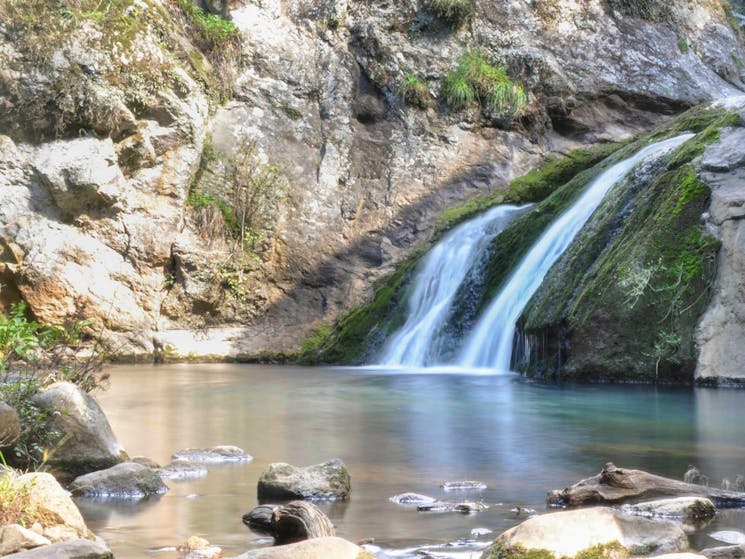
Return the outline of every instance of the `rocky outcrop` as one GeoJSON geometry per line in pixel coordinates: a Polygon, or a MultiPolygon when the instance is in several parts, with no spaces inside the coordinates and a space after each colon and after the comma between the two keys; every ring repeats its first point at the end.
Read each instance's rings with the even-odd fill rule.
{"type": "Polygon", "coordinates": [[[80,539],[62,542],[17,553],[7,556],[13,559],[113,559],[113,554],[103,542],[80,539]]]}
{"type": "Polygon", "coordinates": [[[12,447],[20,437],[21,429],[19,418],[15,409],[0,400],[0,448],[12,447]]]}
{"type": "Polygon", "coordinates": [[[251,529],[259,533],[271,535],[275,540],[275,545],[284,545],[308,539],[335,536],[334,526],[325,514],[315,504],[305,501],[294,501],[281,505],[260,505],[242,516],[242,521],[251,529]]]}
{"type": "Polygon", "coordinates": [[[233,559],[363,559],[373,559],[373,556],[358,546],[338,537],[317,538],[283,546],[253,550],[242,554],[233,559]]]}
{"type": "MultiPolygon", "coordinates": [[[[724,490],[679,481],[636,470],[619,468],[609,462],[598,475],[580,481],[560,491],[556,490],[548,494],[548,505],[573,507],[595,504],[620,504],[626,502],[635,502],[664,497],[686,497],[695,496],[708,498],[719,507],[745,507],[745,493],[724,490]]],[[[698,514],[710,509],[706,504],[700,509],[694,505],[693,510],[698,514]]]]}
{"type": "Polygon", "coordinates": [[[345,500],[351,491],[350,476],[345,464],[340,459],[334,459],[320,464],[304,467],[297,467],[284,463],[273,463],[262,473],[258,483],[258,500],[288,500],[297,499],[320,500],[345,500]]]}
{"type": "Polygon", "coordinates": [[[78,477],[70,484],[70,489],[74,495],[91,498],[137,500],[164,494],[168,489],[157,472],[142,465],[130,462],[125,462],[107,469],[94,472],[78,477]]]}
{"type": "Polygon", "coordinates": [[[655,520],[623,515],[612,509],[603,507],[594,507],[580,510],[546,514],[533,517],[499,536],[491,547],[483,553],[482,558],[487,559],[509,552],[511,557],[529,556],[531,550],[545,550],[558,559],[562,557],[573,557],[591,548],[596,548],[598,557],[621,557],[625,554],[640,555],[657,555],[662,553],[684,551],[688,548],[687,537],[679,525],[673,521],[655,520]]]}
{"type": "Polygon", "coordinates": [[[118,5],[105,12],[74,12],[70,18],[50,9],[33,15],[61,32],[40,40],[18,15],[0,8],[0,224],[0,306],[22,297],[38,320],[55,324],[80,315],[91,319],[115,353],[255,357],[263,351],[293,351],[313,327],[368,297],[372,283],[432,235],[434,218],[447,206],[502,187],[549,152],[562,152],[578,143],[627,137],[679,109],[736,91],[741,85],[737,62],[745,53],[727,23],[720,0],[679,4],[661,14],[615,9],[606,1],[506,4],[492,0],[480,2],[470,24],[454,30],[425,8],[405,3],[270,1],[231,3],[233,27],[226,23],[227,43],[210,43],[178,4],[155,1],[129,11],[118,5]],[[450,110],[441,95],[442,83],[460,56],[476,48],[527,89],[529,102],[523,117],[507,123],[475,106],[463,111],[450,110]],[[269,186],[242,220],[241,243],[220,228],[214,198],[247,200],[233,195],[259,183],[269,186]],[[409,75],[424,83],[425,109],[405,105],[401,85],[409,75]],[[235,175],[238,168],[251,168],[251,175],[235,175]]]}
{"type": "Polygon", "coordinates": [[[745,139],[745,127],[735,127],[722,130],[719,139],[708,146],[701,160],[701,178],[711,190],[711,201],[706,221],[709,231],[722,243],[717,262],[717,277],[712,287],[713,297],[710,305],[700,322],[696,339],[700,352],[696,374],[698,380],[717,382],[742,379],[745,365],[745,353],[743,341],[745,337],[745,298],[742,287],[742,279],[745,273],[745,195],[742,186],[745,175],[745,158],[742,147],[745,139]]]}
{"type": "Polygon", "coordinates": [[[123,461],[127,456],[124,450],[118,442],[112,431],[107,418],[94,398],[72,383],[60,382],[51,385],[33,398],[34,403],[51,417],[49,430],[59,434],[59,445],[47,461],[50,467],[66,474],[79,475],[110,467],[123,461]]]}

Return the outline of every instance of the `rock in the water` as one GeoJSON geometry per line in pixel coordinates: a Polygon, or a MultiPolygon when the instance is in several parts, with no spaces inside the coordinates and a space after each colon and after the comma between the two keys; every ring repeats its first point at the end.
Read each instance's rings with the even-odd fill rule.
{"type": "Polygon", "coordinates": [[[200,463],[246,462],[253,460],[252,456],[247,454],[243,450],[235,446],[223,445],[210,448],[196,449],[185,449],[177,452],[172,455],[172,460],[185,460],[200,463]]]}
{"type": "Polygon", "coordinates": [[[234,559],[374,559],[373,556],[358,546],[346,540],[336,537],[325,537],[312,539],[292,544],[275,547],[252,550],[238,556],[234,559]]]}
{"type": "Polygon", "coordinates": [[[182,480],[202,478],[208,475],[208,469],[202,464],[183,459],[178,459],[157,470],[159,474],[164,479],[182,480]]]}
{"type": "Polygon", "coordinates": [[[389,498],[389,501],[397,504],[414,506],[431,504],[435,502],[434,498],[420,494],[412,493],[403,493],[389,498]]]}
{"type": "Polygon", "coordinates": [[[641,516],[689,520],[704,520],[712,518],[716,513],[716,508],[709,499],[697,497],[682,497],[678,498],[665,499],[634,504],[624,505],[620,509],[622,513],[641,516]]]}
{"type": "Polygon", "coordinates": [[[21,429],[18,415],[14,409],[2,401],[0,401],[0,448],[10,447],[14,445],[19,438],[21,429]]]}
{"type": "Polygon", "coordinates": [[[289,500],[296,499],[319,500],[343,500],[347,498],[351,490],[350,475],[344,463],[337,458],[324,463],[300,468],[284,463],[272,463],[262,474],[258,482],[258,499],[263,500],[289,500]]]}
{"type": "Polygon", "coordinates": [[[701,551],[701,554],[710,559],[741,559],[745,558],[745,544],[733,545],[708,548],[701,551]]]}
{"type": "Polygon", "coordinates": [[[6,555],[20,551],[37,547],[51,544],[50,540],[35,532],[17,524],[12,524],[0,527],[0,556],[6,555]]]}
{"type": "Polygon", "coordinates": [[[615,542],[633,555],[647,555],[686,550],[688,546],[687,537],[678,523],[665,520],[655,520],[625,515],[605,506],[585,509],[553,513],[535,516],[500,535],[482,557],[491,558],[500,550],[509,550],[520,549],[525,551],[543,549],[550,551],[558,559],[563,556],[573,557],[579,552],[600,544],[611,545],[615,542]]]}
{"type": "Polygon", "coordinates": [[[31,550],[21,552],[7,556],[10,559],[114,559],[113,555],[107,546],[102,542],[83,539],[76,539],[36,548],[31,550]]]}
{"type": "Polygon", "coordinates": [[[89,537],[90,533],[80,512],[68,494],[51,474],[45,473],[28,473],[19,477],[17,483],[28,488],[28,508],[35,510],[38,516],[50,520],[43,525],[43,536],[54,542],[89,537]]]}
{"type": "Polygon", "coordinates": [[[641,499],[686,496],[708,497],[717,507],[745,506],[745,493],[741,493],[687,483],[659,476],[642,471],[618,468],[609,462],[598,475],[583,480],[560,491],[556,490],[549,493],[547,500],[549,505],[573,507],[594,504],[617,504],[633,500],[637,501],[641,499]]]}
{"type": "Polygon", "coordinates": [[[711,538],[724,543],[739,545],[745,545],[745,534],[741,532],[733,530],[723,530],[708,534],[711,538]]]}
{"type": "Polygon", "coordinates": [[[468,480],[466,481],[446,482],[441,486],[444,491],[480,491],[486,489],[487,485],[482,482],[478,481],[472,481],[468,480]]]}
{"type": "Polygon", "coordinates": [[[104,470],[90,473],[75,479],[70,487],[74,495],[92,498],[132,499],[140,499],[165,493],[168,489],[157,472],[142,465],[130,462],[126,462],[104,470]]]}
{"type": "Polygon", "coordinates": [[[48,460],[48,464],[54,469],[64,471],[76,476],[110,467],[123,461],[127,456],[124,450],[118,442],[105,415],[94,398],[70,382],[59,382],[52,385],[34,397],[34,403],[47,412],[52,421],[49,429],[61,433],[60,444],[48,460]]]}
{"type": "Polygon", "coordinates": [[[219,559],[223,557],[223,551],[220,547],[210,544],[206,539],[196,536],[192,536],[181,545],[177,547],[177,551],[181,554],[181,559],[219,559]]]}
{"type": "Polygon", "coordinates": [[[138,463],[150,469],[160,469],[161,465],[149,458],[141,456],[137,456],[130,458],[130,462],[138,463]]]}
{"type": "Polygon", "coordinates": [[[475,537],[485,536],[486,535],[490,534],[494,531],[488,528],[475,528],[470,531],[471,535],[475,537]]]}
{"type": "Polygon", "coordinates": [[[242,521],[254,531],[274,536],[276,545],[283,545],[308,539],[335,536],[334,526],[325,514],[314,504],[304,501],[293,501],[283,505],[260,505],[244,515],[242,521]]]}
{"type": "Polygon", "coordinates": [[[469,514],[483,511],[489,508],[484,502],[463,502],[433,501],[434,502],[417,505],[417,510],[421,512],[458,512],[464,514],[469,514]]]}

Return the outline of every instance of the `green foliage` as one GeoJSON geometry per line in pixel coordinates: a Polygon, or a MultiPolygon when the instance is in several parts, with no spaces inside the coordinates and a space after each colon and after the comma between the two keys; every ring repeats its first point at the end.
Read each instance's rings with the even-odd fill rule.
{"type": "Polygon", "coordinates": [[[474,0],[429,0],[427,5],[429,10],[446,22],[452,27],[457,28],[472,18],[475,12],[475,5],[474,0]]]}
{"type": "Polygon", "coordinates": [[[211,51],[220,48],[233,44],[239,38],[239,31],[233,22],[214,14],[207,13],[190,0],[178,0],[180,8],[189,19],[201,40],[202,46],[211,51]]]}
{"type": "Polygon", "coordinates": [[[687,38],[683,36],[679,36],[677,40],[677,44],[679,49],[681,53],[686,54],[688,53],[690,46],[687,38]]]}
{"type": "Polygon", "coordinates": [[[673,215],[676,216],[688,205],[696,199],[707,193],[707,187],[699,179],[693,166],[688,165],[682,174],[679,175],[678,184],[679,198],[673,210],[673,215]]]}
{"type": "Polygon", "coordinates": [[[432,99],[427,84],[415,75],[407,73],[401,86],[401,94],[404,100],[407,104],[423,110],[429,108],[432,104],[432,99]]]}
{"type": "Polygon", "coordinates": [[[470,107],[477,101],[485,112],[494,117],[503,118],[511,118],[520,113],[525,107],[527,103],[527,98],[521,85],[514,83],[509,77],[504,70],[490,64],[480,52],[474,50],[465,54],[460,58],[456,67],[448,74],[443,84],[442,93],[446,103],[454,110],[460,110],[470,107]]]}
{"type": "Polygon", "coordinates": [[[81,341],[82,330],[91,326],[88,321],[73,321],[63,326],[47,326],[27,319],[25,303],[13,304],[8,315],[0,315],[0,399],[15,409],[19,416],[22,428],[21,435],[13,450],[16,460],[22,464],[40,464],[43,460],[45,451],[61,435],[49,429],[48,414],[33,403],[33,397],[44,385],[61,380],[75,383],[84,390],[90,391],[102,386],[109,376],[100,373],[104,356],[97,346],[85,356],[79,357],[75,355],[81,341]]]}

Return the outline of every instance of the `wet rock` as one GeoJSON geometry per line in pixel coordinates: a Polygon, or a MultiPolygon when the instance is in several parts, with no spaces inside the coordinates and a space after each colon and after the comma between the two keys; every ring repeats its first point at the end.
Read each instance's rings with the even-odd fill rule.
{"type": "Polygon", "coordinates": [[[557,559],[564,556],[571,557],[584,550],[600,544],[613,545],[615,541],[631,555],[646,555],[682,551],[688,548],[687,537],[678,523],[665,520],[654,520],[626,515],[607,507],[595,507],[573,511],[567,511],[535,516],[500,535],[482,557],[491,557],[500,550],[521,548],[526,551],[542,549],[550,551],[557,559]]]}
{"type": "Polygon", "coordinates": [[[334,526],[325,514],[315,504],[304,501],[293,501],[282,505],[261,505],[242,516],[243,523],[256,532],[274,537],[276,545],[283,545],[308,539],[335,536],[334,526]]]}
{"type": "Polygon", "coordinates": [[[146,457],[140,456],[136,456],[129,459],[129,461],[135,463],[140,464],[150,469],[159,469],[162,467],[158,463],[151,459],[146,457]]]}
{"type": "Polygon", "coordinates": [[[730,171],[736,168],[745,166],[745,152],[742,148],[745,143],[745,128],[722,129],[720,139],[705,150],[701,165],[704,170],[718,172],[723,172],[730,171]]]}
{"type": "Polygon", "coordinates": [[[745,533],[733,530],[725,530],[714,532],[709,534],[709,537],[718,541],[725,543],[737,545],[745,545],[745,533]]]}
{"type": "Polygon", "coordinates": [[[60,443],[50,457],[47,463],[51,468],[75,475],[83,474],[107,468],[123,461],[127,457],[125,452],[114,435],[107,418],[94,398],[70,382],[59,382],[52,385],[32,398],[34,403],[47,412],[50,418],[50,430],[61,433],[60,443]]]}
{"type": "Polygon", "coordinates": [[[37,547],[51,544],[50,540],[35,532],[17,524],[13,524],[0,527],[0,556],[6,555],[20,551],[37,547]]]}
{"type": "Polygon", "coordinates": [[[206,539],[196,536],[191,536],[184,543],[177,547],[177,551],[181,554],[181,559],[220,559],[223,555],[223,550],[219,546],[211,545],[206,539]]]}
{"type": "Polygon", "coordinates": [[[236,557],[235,559],[374,559],[374,557],[359,546],[338,537],[324,537],[276,547],[251,550],[236,557]]]}
{"type": "Polygon", "coordinates": [[[714,517],[716,513],[716,509],[713,503],[709,499],[693,497],[682,497],[678,498],[658,500],[634,504],[623,505],[620,509],[622,513],[647,517],[654,517],[687,520],[706,520],[714,517]]]}
{"type": "Polygon", "coordinates": [[[486,528],[475,528],[470,531],[471,536],[479,537],[487,535],[493,533],[493,530],[486,528]]]}
{"type": "Polygon", "coordinates": [[[253,457],[238,447],[227,445],[223,445],[210,448],[194,449],[185,449],[177,452],[172,455],[172,459],[177,460],[183,460],[200,463],[213,464],[233,462],[245,462],[252,461],[253,457]]]}
{"type": "Polygon", "coordinates": [[[433,501],[435,502],[418,505],[417,510],[421,512],[438,512],[442,513],[447,512],[458,512],[464,514],[468,514],[480,512],[489,509],[488,505],[481,502],[457,502],[433,501]]]}
{"type": "Polygon", "coordinates": [[[71,484],[70,489],[74,495],[91,498],[114,499],[129,499],[136,500],[165,493],[168,489],[157,472],[142,465],[130,462],[125,462],[104,470],[90,473],[76,478],[71,484]]]}
{"type": "Polygon", "coordinates": [[[319,500],[344,500],[348,497],[351,490],[350,475],[344,463],[337,458],[324,463],[300,468],[284,463],[272,463],[262,474],[258,482],[258,499],[263,500],[285,500],[296,499],[319,500]]]}
{"type": "Polygon", "coordinates": [[[478,481],[456,481],[454,482],[446,482],[441,486],[444,491],[480,491],[486,489],[487,485],[482,482],[478,481]]]}
{"type": "Polygon", "coordinates": [[[642,471],[618,468],[609,462],[598,475],[583,480],[560,491],[556,490],[549,493],[547,500],[549,505],[573,507],[594,504],[618,504],[632,500],[666,497],[691,496],[707,497],[717,506],[722,507],[745,506],[745,494],[687,483],[659,476],[642,471]]]}
{"type": "Polygon", "coordinates": [[[708,548],[701,551],[701,554],[710,559],[741,559],[745,558],[745,543],[740,545],[720,546],[721,547],[708,548]]]}
{"type": "Polygon", "coordinates": [[[178,459],[157,470],[159,474],[164,479],[182,480],[202,478],[208,475],[208,469],[202,464],[188,460],[182,459],[178,459]]]}
{"type": "Polygon", "coordinates": [[[0,402],[0,448],[4,448],[13,446],[20,436],[21,429],[18,415],[12,407],[1,401],[0,402]]]}
{"type": "Polygon", "coordinates": [[[433,498],[425,495],[413,493],[403,493],[389,498],[389,501],[401,505],[410,505],[414,506],[431,504],[437,501],[433,498]]]}
{"type": "Polygon", "coordinates": [[[102,541],[94,541],[83,539],[67,541],[20,552],[7,557],[14,559],[114,559],[113,555],[107,546],[102,541]]]}

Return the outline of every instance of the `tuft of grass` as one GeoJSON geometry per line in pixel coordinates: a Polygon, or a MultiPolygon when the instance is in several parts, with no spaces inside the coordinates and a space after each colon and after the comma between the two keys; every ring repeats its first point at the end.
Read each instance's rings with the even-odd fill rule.
{"type": "Polygon", "coordinates": [[[527,105],[527,98],[522,86],[513,82],[504,70],[489,63],[480,51],[473,50],[465,54],[460,58],[456,67],[449,73],[444,82],[442,93],[446,103],[454,110],[462,110],[471,106],[477,101],[485,112],[498,117],[518,115],[527,105]]]}
{"type": "Polygon", "coordinates": [[[401,85],[401,94],[404,100],[407,104],[423,110],[425,110],[430,107],[432,103],[432,99],[427,85],[424,81],[413,74],[407,73],[401,85]]]}
{"type": "Polygon", "coordinates": [[[689,42],[687,38],[683,36],[679,36],[677,40],[677,44],[679,49],[682,54],[687,54],[689,51],[690,47],[689,42]]]}
{"type": "Polygon", "coordinates": [[[184,14],[188,17],[202,41],[204,46],[209,50],[213,50],[225,46],[234,42],[239,37],[239,31],[233,22],[217,15],[206,12],[190,0],[178,0],[179,6],[184,14]]]}
{"type": "Polygon", "coordinates": [[[472,18],[475,13],[475,5],[474,0],[429,0],[428,9],[445,22],[452,27],[456,28],[462,25],[472,18]]]}

